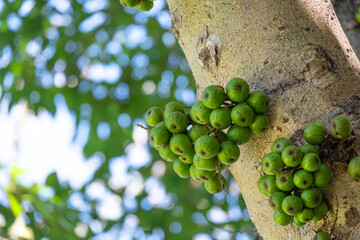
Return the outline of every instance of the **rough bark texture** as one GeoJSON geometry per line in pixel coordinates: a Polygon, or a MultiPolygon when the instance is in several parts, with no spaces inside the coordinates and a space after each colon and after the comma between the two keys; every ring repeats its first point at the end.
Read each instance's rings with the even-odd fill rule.
{"type": "Polygon", "coordinates": [[[356,13],[357,13],[360,6],[360,0],[332,0],[336,14],[339,20],[344,31],[348,38],[353,49],[355,53],[359,58],[360,55],[360,24],[357,20],[356,17],[356,13]]]}
{"type": "Polygon", "coordinates": [[[331,231],[337,210],[338,214],[333,234],[336,239],[360,239],[360,204],[359,197],[360,183],[351,179],[346,170],[346,155],[341,155],[337,149],[343,145],[336,144],[322,152],[323,161],[332,167],[334,174],[329,187],[323,190],[324,197],[331,209],[324,220],[298,228],[294,226],[280,227],[273,222],[273,211],[269,206],[266,198],[257,191],[257,181],[262,174],[260,163],[263,156],[270,151],[270,144],[278,137],[288,137],[296,140],[301,134],[301,130],[307,122],[315,120],[328,124],[332,117],[339,114],[345,114],[351,118],[357,134],[359,133],[360,97],[360,65],[340,25],[329,0],[294,0],[290,1],[276,0],[167,0],[172,14],[172,29],[185,53],[195,77],[199,94],[209,84],[218,84],[224,86],[232,77],[242,77],[250,82],[251,88],[265,90],[271,96],[271,108],[268,113],[271,120],[271,127],[265,133],[253,136],[249,143],[241,146],[241,158],[230,170],[235,177],[246,202],[251,217],[263,239],[310,239],[317,230],[331,231]]]}

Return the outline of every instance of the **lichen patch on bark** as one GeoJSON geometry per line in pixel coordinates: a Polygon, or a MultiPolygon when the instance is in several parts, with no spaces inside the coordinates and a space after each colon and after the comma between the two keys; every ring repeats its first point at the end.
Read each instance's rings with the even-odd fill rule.
{"type": "Polygon", "coordinates": [[[220,49],[221,45],[220,40],[214,33],[210,33],[208,28],[206,25],[201,31],[198,37],[198,41],[196,45],[196,52],[199,63],[201,67],[208,71],[212,68],[217,66],[219,62],[220,58],[220,49]]]}

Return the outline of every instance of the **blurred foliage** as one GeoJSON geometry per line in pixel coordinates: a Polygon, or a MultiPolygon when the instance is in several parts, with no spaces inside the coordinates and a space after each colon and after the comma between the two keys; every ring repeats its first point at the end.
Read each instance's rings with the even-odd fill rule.
{"type": "MultiPolygon", "coordinates": [[[[133,127],[136,119],[142,118],[146,110],[153,105],[164,107],[167,102],[173,100],[185,100],[180,97],[175,99],[178,89],[173,80],[181,76],[190,80],[190,85],[184,87],[188,90],[195,88],[194,80],[181,49],[176,43],[171,44],[169,24],[162,26],[158,18],[169,16],[168,10],[160,8],[155,15],[141,13],[133,9],[124,9],[117,0],[103,1],[80,0],[74,1],[35,1],[9,0],[1,1],[0,14],[0,74],[2,93],[1,98],[10,99],[10,105],[25,101],[29,109],[37,113],[44,108],[53,114],[56,110],[56,96],[63,96],[69,109],[74,115],[78,124],[83,120],[88,121],[91,127],[84,153],[87,158],[102,151],[105,160],[89,182],[79,190],[73,190],[67,182],[59,182],[56,172],[49,175],[44,186],[35,185],[28,187],[23,186],[16,177],[22,174],[14,166],[11,175],[11,182],[6,191],[10,204],[0,205],[0,214],[6,219],[5,224],[0,230],[0,236],[8,238],[10,230],[20,215],[34,239],[88,239],[94,237],[98,239],[112,239],[103,234],[116,232],[119,240],[125,230],[124,222],[127,217],[136,215],[139,221],[134,233],[129,231],[134,239],[192,239],[197,233],[206,233],[217,239],[216,231],[225,227],[232,238],[239,232],[246,231],[252,232],[254,227],[249,219],[229,220],[224,225],[218,226],[208,220],[209,210],[215,206],[228,213],[230,206],[240,206],[242,213],[247,212],[242,196],[209,195],[204,189],[187,180],[178,179],[168,164],[164,175],[156,178],[163,183],[167,192],[171,197],[172,204],[165,208],[156,206],[145,208],[140,205],[149,195],[143,190],[136,198],[137,208],[130,210],[122,205],[123,213],[120,218],[115,220],[105,219],[99,215],[97,200],[86,195],[86,187],[93,182],[100,182],[113,194],[123,198],[126,186],[116,190],[109,185],[110,172],[109,167],[110,160],[115,157],[126,155],[125,148],[132,140],[133,127]],[[87,213],[70,205],[68,200],[75,193],[81,195],[85,203],[92,207],[87,213]],[[110,128],[110,135],[105,138],[98,137],[98,125],[105,122],[110,128]],[[145,29],[145,35],[141,35],[138,43],[133,44],[129,38],[131,27],[134,35],[140,29],[145,29]],[[116,65],[119,77],[114,80],[103,78],[111,69],[107,67],[116,65]],[[133,119],[132,124],[121,125],[118,120],[119,116],[125,113],[133,119]],[[27,1],[35,4],[27,14],[21,11],[27,1]],[[91,76],[91,69],[97,66],[101,76],[91,76]],[[173,231],[171,225],[175,223],[182,225],[180,230],[173,231]],[[89,29],[90,19],[101,19],[89,29]],[[165,80],[164,73],[173,75],[170,81],[165,80]],[[89,227],[89,222],[98,223],[101,227],[89,227]],[[139,64],[134,60],[140,56],[148,56],[140,58],[139,64]],[[170,44],[166,44],[165,38],[169,37],[170,44]],[[140,62],[148,60],[147,65],[140,62]],[[85,229],[81,235],[79,229],[85,229]]],[[[141,168],[129,167],[128,172],[140,172],[144,181],[151,179],[151,167],[159,157],[153,149],[149,148],[153,156],[151,164],[141,168]]],[[[235,182],[229,176],[228,182],[235,182]]]]}
{"type": "Polygon", "coordinates": [[[358,11],[356,15],[356,18],[359,24],[360,22],[360,8],[359,6],[358,11]]]}

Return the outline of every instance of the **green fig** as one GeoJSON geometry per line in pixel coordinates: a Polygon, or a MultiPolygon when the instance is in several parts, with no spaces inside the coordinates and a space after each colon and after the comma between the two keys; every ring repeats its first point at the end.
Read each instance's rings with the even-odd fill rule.
{"type": "Polygon", "coordinates": [[[204,89],[202,96],[202,101],[204,105],[208,108],[213,109],[219,108],[224,102],[225,100],[225,96],[224,89],[221,87],[217,85],[210,85],[204,89]]]}
{"type": "Polygon", "coordinates": [[[324,140],[324,135],[326,131],[326,130],[325,126],[322,123],[315,121],[308,123],[305,128],[303,134],[305,141],[311,144],[319,144],[323,142],[324,140]]]}
{"type": "Polygon", "coordinates": [[[163,121],[163,110],[161,108],[157,107],[151,107],[146,113],[146,123],[147,121],[148,125],[153,126],[157,125],[159,122],[163,121]]]}
{"type": "Polygon", "coordinates": [[[168,131],[172,133],[180,133],[186,131],[186,130],[188,126],[188,119],[186,115],[184,113],[180,112],[171,112],[165,119],[165,125],[168,131]]]}
{"type": "Polygon", "coordinates": [[[269,203],[270,207],[277,211],[282,211],[282,202],[285,198],[287,195],[283,192],[275,192],[274,195],[273,193],[269,199],[269,203]]]}
{"type": "Polygon", "coordinates": [[[343,115],[340,115],[333,118],[330,123],[330,129],[331,135],[337,139],[345,139],[345,138],[349,137],[352,131],[352,125],[350,121],[347,117],[343,115]]]}
{"type": "Polygon", "coordinates": [[[169,144],[165,144],[159,147],[159,153],[161,157],[165,160],[169,162],[174,162],[178,157],[178,155],[172,152],[170,148],[169,144]]]}
{"type": "Polygon", "coordinates": [[[259,192],[263,195],[267,197],[272,196],[266,192],[267,184],[265,188],[265,179],[266,179],[268,175],[265,175],[263,176],[258,180],[257,184],[259,192]]]}
{"type": "Polygon", "coordinates": [[[218,160],[225,164],[230,165],[236,162],[239,158],[240,154],[240,150],[238,146],[233,143],[229,141],[226,141],[222,143],[221,142],[219,151],[217,155],[218,160]]]}
{"type": "Polygon", "coordinates": [[[195,150],[198,155],[202,158],[207,159],[212,158],[216,156],[219,150],[219,142],[213,137],[211,136],[205,135],[198,138],[195,143],[195,150]]]}
{"type": "Polygon", "coordinates": [[[216,174],[213,178],[209,180],[204,182],[204,186],[206,190],[210,193],[214,194],[222,192],[226,185],[226,181],[224,177],[221,174],[220,176],[221,180],[220,182],[219,176],[220,175],[216,173],[216,174]],[[223,183],[223,187],[222,185],[223,183]]]}
{"type": "Polygon", "coordinates": [[[203,125],[202,125],[197,124],[193,125],[191,129],[188,131],[188,135],[192,142],[195,143],[198,138],[202,136],[206,135],[210,132],[209,131],[208,127],[203,125]]]}
{"type": "Polygon", "coordinates": [[[360,180],[360,157],[355,157],[357,158],[353,158],[350,162],[348,166],[348,171],[351,177],[356,180],[360,180]]]}
{"type": "Polygon", "coordinates": [[[212,111],[211,109],[206,107],[203,103],[202,101],[197,101],[190,109],[190,116],[191,118],[195,123],[204,125],[210,122],[210,115],[212,111]]]}
{"type": "Polygon", "coordinates": [[[301,162],[301,165],[303,169],[309,172],[313,172],[317,171],[320,167],[321,163],[320,156],[319,158],[318,154],[312,153],[307,153],[303,158],[301,162]]]}
{"type": "Polygon", "coordinates": [[[190,165],[186,164],[185,164],[178,159],[174,161],[173,166],[174,171],[176,172],[179,177],[184,178],[188,178],[190,175],[189,168],[190,170],[190,165]]]}
{"type": "Polygon", "coordinates": [[[196,169],[195,173],[198,178],[204,181],[209,181],[207,180],[213,179],[216,173],[216,171],[214,170],[210,171],[198,169],[196,169]]]}
{"type": "Polygon", "coordinates": [[[279,175],[276,175],[276,184],[278,188],[282,191],[292,191],[295,187],[295,185],[293,181],[293,175],[289,173],[283,173],[279,175]]]}
{"type": "Polygon", "coordinates": [[[172,101],[172,102],[167,103],[165,107],[164,114],[164,118],[167,118],[168,115],[173,112],[181,112],[183,113],[184,111],[182,105],[180,103],[172,101]]]}
{"type": "Polygon", "coordinates": [[[296,187],[300,188],[301,189],[306,189],[310,187],[312,185],[313,181],[313,175],[309,172],[302,169],[300,169],[294,174],[293,181],[296,187]]]}
{"type": "Polygon", "coordinates": [[[326,214],[328,211],[328,205],[323,201],[321,201],[321,202],[317,207],[313,208],[314,214],[314,216],[312,220],[314,221],[318,221],[322,219],[326,214]]]}
{"type": "Polygon", "coordinates": [[[188,152],[182,155],[180,155],[179,160],[186,164],[191,164],[193,163],[193,159],[195,154],[195,152],[194,148],[190,148],[192,149],[188,152]]]}
{"type": "Polygon", "coordinates": [[[267,94],[265,92],[261,91],[252,91],[247,99],[247,102],[256,113],[262,113],[266,111],[269,105],[269,98],[267,94]]]}
{"type": "Polygon", "coordinates": [[[250,138],[251,134],[251,130],[247,127],[241,127],[234,124],[228,129],[227,133],[229,141],[231,141],[235,143],[246,143],[250,138]]]}
{"type": "Polygon", "coordinates": [[[292,145],[285,147],[281,154],[281,158],[285,165],[289,166],[290,167],[295,167],[299,165],[301,163],[303,155],[302,151],[297,147],[293,145],[292,145]]]}
{"type": "Polygon", "coordinates": [[[210,122],[213,127],[220,130],[228,128],[232,122],[231,117],[231,112],[228,108],[222,107],[215,109],[211,112],[210,117],[210,122]]]}
{"type": "Polygon", "coordinates": [[[302,211],[297,214],[297,218],[301,221],[306,223],[307,222],[311,221],[312,220],[314,216],[314,212],[313,209],[306,208],[305,207],[302,211]]]}
{"type": "Polygon", "coordinates": [[[137,9],[141,11],[150,11],[152,9],[154,4],[152,0],[139,0],[139,2],[136,6],[137,9]]]}
{"type": "Polygon", "coordinates": [[[332,176],[332,172],[331,168],[324,164],[320,164],[320,165],[319,169],[315,172],[313,173],[314,181],[314,186],[321,188],[327,187],[330,181],[332,176]]]}
{"type": "Polygon", "coordinates": [[[159,122],[157,125],[150,130],[150,138],[151,142],[155,145],[161,145],[165,144],[169,142],[171,136],[170,132],[166,129],[165,124],[164,122],[159,122]]]}
{"type": "Polygon", "coordinates": [[[250,125],[253,121],[254,117],[254,113],[252,109],[249,105],[245,104],[238,104],[232,109],[231,114],[231,118],[233,122],[237,125],[241,127],[246,127],[250,125]]]}
{"type": "Polygon", "coordinates": [[[300,197],[303,202],[304,206],[308,208],[314,208],[318,206],[321,203],[322,199],[322,194],[320,190],[316,188],[309,188],[311,189],[307,189],[302,192],[300,197]]]}
{"type": "Polygon", "coordinates": [[[233,78],[227,83],[226,88],[226,93],[229,99],[234,102],[238,102],[246,100],[249,94],[250,90],[250,88],[248,84],[244,79],[238,78],[233,78]]]}
{"type": "Polygon", "coordinates": [[[305,144],[301,146],[300,145],[300,149],[303,153],[305,155],[308,153],[314,153],[318,155],[319,153],[319,152],[316,147],[311,144],[305,144]]]}
{"type": "Polygon", "coordinates": [[[273,175],[279,175],[281,171],[282,171],[284,167],[284,163],[283,163],[279,154],[277,153],[272,152],[265,155],[262,160],[262,169],[266,174],[273,175]]]}
{"type": "Polygon", "coordinates": [[[134,7],[139,3],[139,0],[120,0],[120,4],[124,6],[129,8],[134,7]]]}
{"type": "Polygon", "coordinates": [[[175,134],[171,137],[170,142],[170,147],[171,151],[178,155],[182,155],[187,153],[191,151],[192,145],[191,141],[187,135],[183,134],[175,134]]]}
{"type": "Polygon", "coordinates": [[[313,240],[331,240],[331,237],[329,233],[323,232],[320,232],[316,233],[312,239],[313,240]]]}
{"type": "Polygon", "coordinates": [[[256,133],[260,133],[264,131],[269,125],[269,120],[268,116],[267,116],[263,114],[259,114],[257,115],[256,115],[253,121],[249,126],[252,132],[256,133]]]}
{"type": "Polygon", "coordinates": [[[282,203],[282,210],[287,214],[291,216],[295,216],[296,215],[303,210],[303,203],[301,199],[297,196],[291,195],[285,198],[282,203]]]}
{"type": "Polygon", "coordinates": [[[276,177],[273,175],[268,175],[265,180],[264,183],[264,188],[267,194],[271,196],[273,194],[280,191],[276,184],[276,177]]]}
{"type": "Polygon", "coordinates": [[[189,173],[192,179],[198,182],[202,182],[203,180],[198,177],[196,173],[197,170],[195,166],[192,164],[189,169],[189,173]]]}
{"type": "Polygon", "coordinates": [[[293,145],[293,142],[288,139],[280,137],[281,138],[277,138],[272,144],[271,148],[272,152],[276,152],[280,154],[281,154],[282,151],[288,146],[293,145]]]}
{"type": "Polygon", "coordinates": [[[285,226],[290,224],[291,220],[291,216],[289,216],[289,215],[282,211],[275,211],[273,215],[273,218],[275,222],[276,223],[281,226],[285,226]]]}
{"type": "Polygon", "coordinates": [[[209,171],[216,170],[216,162],[215,158],[206,159],[200,158],[196,153],[193,158],[193,164],[197,169],[201,170],[205,170],[209,171]]]}
{"type": "Polygon", "coordinates": [[[300,227],[306,224],[306,223],[303,222],[298,219],[297,216],[293,216],[292,224],[297,227],[300,227]]]}

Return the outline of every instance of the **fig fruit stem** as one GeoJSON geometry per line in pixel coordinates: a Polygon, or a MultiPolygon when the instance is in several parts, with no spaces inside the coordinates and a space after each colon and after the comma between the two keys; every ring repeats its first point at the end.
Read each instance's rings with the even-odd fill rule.
{"type": "Polygon", "coordinates": [[[332,235],[335,229],[335,227],[338,217],[338,210],[339,206],[338,197],[337,193],[335,193],[336,206],[336,210],[335,215],[334,222],[330,232],[330,236],[332,235]]]}
{"type": "Polygon", "coordinates": [[[230,195],[228,191],[226,190],[224,182],[222,180],[221,175],[222,177],[220,169],[218,162],[218,159],[216,159],[216,165],[218,173],[219,178],[222,188],[222,189],[230,198],[230,195]]]}
{"type": "Polygon", "coordinates": [[[137,122],[136,126],[146,130],[149,131],[150,131],[150,129],[145,127],[142,125],[138,123],[137,122]]]}

